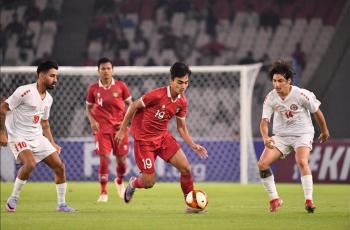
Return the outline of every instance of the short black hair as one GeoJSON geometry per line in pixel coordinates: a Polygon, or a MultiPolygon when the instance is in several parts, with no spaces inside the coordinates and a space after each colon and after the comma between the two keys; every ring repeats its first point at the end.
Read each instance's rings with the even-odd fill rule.
{"type": "Polygon", "coordinates": [[[58,65],[56,61],[52,60],[47,60],[42,62],[38,65],[37,70],[37,71],[38,76],[40,72],[47,72],[49,70],[53,68],[57,70],[58,70],[58,65]]]}
{"type": "Polygon", "coordinates": [[[279,74],[283,76],[286,80],[290,79],[293,80],[293,75],[294,75],[291,65],[286,62],[281,60],[273,63],[270,69],[269,75],[271,80],[273,79],[274,74],[279,74]]]}
{"type": "Polygon", "coordinates": [[[106,57],[103,57],[99,59],[97,63],[98,70],[99,69],[101,64],[106,63],[111,63],[113,69],[113,61],[110,59],[106,57]]]}
{"type": "Polygon", "coordinates": [[[181,62],[177,62],[173,64],[170,70],[171,75],[171,79],[173,80],[177,77],[181,77],[186,75],[190,76],[191,75],[191,71],[187,65],[181,62]]]}

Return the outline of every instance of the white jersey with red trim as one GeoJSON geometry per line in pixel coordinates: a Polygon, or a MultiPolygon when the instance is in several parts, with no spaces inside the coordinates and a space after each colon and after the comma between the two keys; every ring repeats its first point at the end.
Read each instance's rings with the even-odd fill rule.
{"type": "Polygon", "coordinates": [[[17,88],[15,91],[6,101],[9,105],[10,111],[6,115],[6,123],[5,121],[7,132],[8,132],[9,140],[21,137],[22,138],[31,139],[37,136],[42,135],[42,128],[40,123],[41,119],[46,120],[49,118],[50,109],[53,101],[52,97],[46,90],[46,96],[42,100],[37,88],[37,83],[32,84],[24,85],[17,88]]]}
{"type": "Polygon", "coordinates": [[[273,134],[280,136],[299,136],[305,134],[314,134],[314,129],[311,118],[310,113],[314,113],[318,110],[321,103],[312,92],[292,85],[291,91],[284,100],[277,94],[276,90],[273,90],[266,96],[263,107],[262,119],[268,119],[269,122],[272,115],[274,113],[273,126],[273,134]]]}

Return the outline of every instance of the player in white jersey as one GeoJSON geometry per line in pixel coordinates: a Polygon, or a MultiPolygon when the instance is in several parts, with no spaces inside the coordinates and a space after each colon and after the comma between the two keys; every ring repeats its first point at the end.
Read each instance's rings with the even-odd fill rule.
{"type": "Polygon", "coordinates": [[[52,169],[55,175],[56,188],[57,192],[57,211],[66,212],[73,212],[76,210],[66,205],[65,197],[67,186],[65,174],[65,167],[59,156],[61,149],[55,142],[50,129],[49,118],[50,109],[53,101],[52,97],[47,90],[54,88],[57,82],[57,74],[58,66],[56,62],[52,61],[45,61],[40,64],[37,69],[37,82],[35,83],[18,87],[11,96],[1,103],[0,108],[0,145],[4,146],[8,145],[15,157],[16,161],[22,163],[22,165],[17,174],[12,193],[7,201],[6,210],[10,212],[15,212],[20,192],[38,162],[42,161],[52,169]]]}
{"type": "Polygon", "coordinates": [[[276,212],[283,202],[278,195],[273,174],[269,166],[280,158],[285,158],[291,151],[295,150],[295,159],[300,171],[305,200],[305,208],[309,213],[313,213],[316,207],[313,202],[313,182],[310,168],[308,162],[314,136],[314,128],[312,122],[310,113],[313,114],[320,128],[321,133],[319,139],[321,143],[327,140],[330,136],[324,116],[319,107],[321,103],[316,98],[314,94],[306,89],[302,89],[292,85],[293,72],[289,65],[284,62],[280,61],[274,63],[269,73],[274,89],[266,96],[263,107],[262,119],[260,125],[260,130],[264,143],[265,147],[258,163],[261,179],[266,191],[267,191],[270,199],[270,212],[276,212]],[[269,137],[269,124],[272,114],[274,114],[273,125],[273,136],[269,137]]]}

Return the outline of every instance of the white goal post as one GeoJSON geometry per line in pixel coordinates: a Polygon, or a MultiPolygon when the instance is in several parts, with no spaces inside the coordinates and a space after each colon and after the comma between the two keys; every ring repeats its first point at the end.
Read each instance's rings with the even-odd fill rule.
{"type": "MultiPolygon", "coordinates": [[[[188,101],[188,115],[187,122],[190,133],[196,141],[202,142],[209,150],[209,161],[206,166],[207,175],[203,180],[216,181],[238,181],[243,184],[251,182],[257,182],[259,178],[252,132],[252,101],[254,84],[262,64],[250,64],[252,65],[212,66],[191,66],[192,75],[188,89],[185,93],[188,101]]],[[[75,67],[61,66],[58,71],[58,85],[52,93],[54,100],[51,119],[54,124],[53,129],[56,138],[67,139],[91,137],[89,127],[86,123],[84,112],[85,95],[88,85],[98,80],[97,67],[75,67]]],[[[129,87],[134,99],[136,99],[151,89],[169,84],[170,67],[155,67],[122,66],[114,68],[115,77],[126,82],[129,87]]],[[[36,67],[22,66],[13,67],[3,66],[1,70],[1,92],[0,96],[7,97],[19,86],[35,81],[36,67]]],[[[171,123],[170,128],[176,138],[175,124],[171,123]]]]}

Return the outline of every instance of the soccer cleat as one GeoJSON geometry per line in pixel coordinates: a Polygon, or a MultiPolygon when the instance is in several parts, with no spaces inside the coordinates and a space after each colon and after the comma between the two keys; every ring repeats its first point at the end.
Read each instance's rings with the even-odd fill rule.
{"type": "Polygon", "coordinates": [[[106,193],[101,193],[98,199],[97,198],[97,202],[107,202],[108,200],[108,194],[106,193]]]}
{"type": "Polygon", "coordinates": [[[70,207],[65,203],[58,205],[56,211],[61,212],[75,212],[76,210],[74,208],[70,207]]]}
{"type": "Polygon", "coordinates": [[[308,213],[314,213],[314,211],[316,208],[316,206],[314,205],[312,200],[308,199],[305,201],[305,208],[308,213]]]}
{"type": "Polygon", "coordinates": [[[12,196],[7,200],[6,207],[7,212],[15,212],[16,210],[17,198],[12,196]]]}
{"type": "Polygon", "coordinates": [[[135,177],[131,177],[127,186],[124,193],[124,201],[127,203],[129,203],[133,197],[135,190],[134,186],[133,188],[132,186],[132,182],[136,180],[136,178],[135,177]]]}
{"type": "Polygon", "coordinates": [[[185,213],[190,214],[203,214],[207,213],[207,210],[202,209],[198,209],[189,207],[186,207],[185,212],[185,213]]]}
{"type": "Polygon", "coordinates": [[[114,182],[117,190],[118,196],[122,199],[124,198],[125,188],[123,181],[120,185],[117,181],[117,178],[115,178],[114,182]]]}
{"type": "Polygon", "coordinates": [[[270,201],[270,205],[269,210],[271,212],[277,212],[278,209],[282,206],[283,202],[283,200],[279,198],[275,199],[274,199],[270,201]]]}

